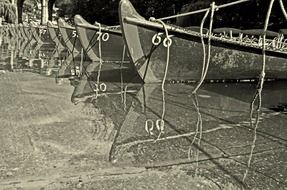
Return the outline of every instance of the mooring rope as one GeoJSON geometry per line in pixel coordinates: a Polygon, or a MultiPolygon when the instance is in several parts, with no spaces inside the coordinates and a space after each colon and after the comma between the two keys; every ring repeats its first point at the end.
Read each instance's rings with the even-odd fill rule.
{"type": "Polygon", "coordinates": [[[106,91],[106,85],[105,83],[101,83],[100,85],[100,78],[102,66],[102,58],[101,43],[101,34],[102,34],[101,30],[102,28],[100,23],[96,22],[95,21],[96,26],[97,24],[99,28],[99,36],[98,41],[99,41],[98,45],[99,57],[99,64],[100,62],[99,66],[97,78],[96,90],[97,94],[96,92],[96,97],[97,97],[100,90],[105,91],[106,91]],[[102,86],[102,90],[101,88],[102,86]]]}
{"type": "Polygon", "coordinates": [[[82,75],[83,69],[84,53],[84,51],[82,47],[81,49],[81,56],[80,65],[78,77],[80,77],[82,75]]]}
{"type": "Polygon", "coordinates": [[[211,5],[211,11],[210,20],[208,36],[208,48],[206,64],[205,61],[206,54],[205,51],[205,46],[203,36],[203,25],[205,21],[207,16],[209,13],[209,11],[207,11],[201,23],[200,33],[201,37],[202,40],[201,40],[204,51],[203,52],[203,63],[202,74],[198,84],[197,84],[192,93],[195,94],[200,87],[204,81],[206,77],[208,70],[210,62],[211,54],[211,40],[212,34],[213,20],[214,14],[216,7],[214,1],[211,5]]]}
{"type": "Polygon", "coordinates": [[[251,164],[253,153],[255,148],[255,144],[257,139],[257,131],[259,124],[259,118],[262,105],[262,92],[264,84],[265,77],[266,59],[266,43],[265,45],[266,39],[266,34],[273,5],[275,0],[270,0],[270,2],[268,10],[265,21],[264,28],[263,38],[262,49],[262,69],[255,94],[250,106],[250,126],[253,127],[253,119],[254,105],[256,100],[258,100],[258,103],[256,111],[257,112],[255,120],[253,144],[252,143],[250,154],[247,165],[247,168],[244,174],[242,181],[244,182],[248,174],[249,169],[251,164]]]}
{"type": "MultiPolygon", "coordinates": [[[[120,66],[120,77],[121,85],[120,83],[121,88],[121,92],[125,91],[123,89],[123,84],[124,86],[123,81],[123,77],[122,70],[125,54],[126,50],[126,46],[124,44],[123,49],[122,58],[120,66]]],[[[121,93],[122,104],[124,102],[123,95],[123,93],[121,93]]]]}
{"type": "MultiPolygon", "coordinates": [[[[197,113],[197,119],[195,135],[194,136],[191,143],[190,144],[188,151],[188,159],[191,160],[192,146],[197,138],[198,133],[200,127],[202,131],[202,120],[201,115],[199,110],[199,106],[197,96],[197,90],[195,90],[199,88],[200,87],[196,88],[195,88],[192,93],[193,99],[192,98],[194,107],[195,106],[197,113]]],[[[206,52],[204,40],[203,33],[203,27],[206,19],[210,11],[210,9],[208,9],[205,14],[201,22],[200,29],[201,40],[203,51],[203,65],[202,70],[201,77],[202,79],[204,75],[206,68],[205,70],[206,62],[206,52]]],[[[197,86],[199,86],[198,84],[197,86]]]]}
{"type": "Polygon", "coordinates": [[[166,62],[166,64],[164,74],[161,85],[162,97],[162,111],[161,118],[157,120],[156,121],[156,126],[159,132],[160,132],[157,138],[158,140],[163,132],[164,133],[165,124],[164,121],[165,113],[166,109],[165,100],[165,83],[167,75],[169,65],[170,57],[170,47],[172,43],[172,40],[169,35],[166,24],[162,21],[158,19],[152,18],[149,19],[152,21],[160,23],[163,26],[166,37],[163,43],[164,43],[167,49],[166,62]]]}
{"type": "Polygon", "coordinates": [[[210,10],[211,9],[207,10],[201,22],[200,29],[200,34],[202,46],[203,52],[203,65],[202,69],[201,78],[204,76],[206,63],[206,50],[204,41],[203,30],[204,24],[208,15],[210,11],[210,10]]]}
{"type": "Polygon", "coordinates": [[[74,70],[76,76],[76,66],[74,52],[76,43],[78,36],[77,35],[73,38],[75,38],[73,44],[72,51],[71,51],[73,62],[74,70]]]}

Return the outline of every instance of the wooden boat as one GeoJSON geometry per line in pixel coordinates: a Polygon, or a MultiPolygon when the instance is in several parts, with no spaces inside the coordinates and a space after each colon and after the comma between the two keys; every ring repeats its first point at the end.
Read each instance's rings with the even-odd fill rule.
{"type": "Polygon", "coordinates": [[[26,34],[24,30],[24,27],[22,23],[20,23],[19,26],[19,30],[22,38],[26,40],[29,38],[27,37],[26,34]]]}
{"type": "Polygon", "coordinates": [[[81,59],[82,47],[75,27],[71,26],[62,19],[60,17],[58,20],[58,25],[61,36],[69,53],[68,57],[65,60],[61,66],[58,72],[57,78],[75,76],[78,71],[82,69],[79,68],[82,67],[81,63],[81,59]]]}
{"type": "Polygon", "coordinates": [[[65,45],[68,49],[70,53],[74,53],[77,52],[77,53],[81,52],[82,47],[78,35],[76,31],[76,28],[71,26],[62,19],[60,18],[58,21],[58,26],[64,42],[65,42],[65,45]]]}
{"type": "Polygon", "coordinates": [[[59,29],[58,26],[54,25],[51,21],[48,21],[47,24],[47,29],[51,39],[53,40],[56,45],[56,46],[59,50],[63,50],[67,48],[65,46],[64,43],[65,43],[62,37],[59,29]]]}
{"type": "MultiPolygon", "coordinates": [[[[145,82],[158,82],[163,80],[166,65],[167,49],[164,45],[168,44],[164,33],[164,29],[163,25],[157,22],[147,20],[138,14],[132,5],[129,0],[121,0],[119,8],[121,27],[126,45],[131,59],[137,68],[138,72],[145,82]]],[[[262,69],[262,44],[232,38],[225,38],[220,36],[212,35],[211,40],[210,65],[205,79],[217,79],[221,80],[236,79],[249,79],[258,78],[262,69]]],[[[167,74],[167,80],[199,80],[201,76],[203,64],[203,46],[201,42],[201,37],[200,33],[187,28],[183,28],[168,24],[165,24],[172,41],[170,48],[170,61],[167,74]]],[[[287,79],[287,50],[284,41],[278,41],[274,39],[267,45],[266,56],[266,78],[287,79]],[[273,46],[274,42],[276,46],[273,46]]],[[[208,35],[204,34],[203,37],[207,47],[208,35]]]]}
{"type": "Polygon", "coordinates": [[[23,24],[23,29],[26,36],[30,42],[31,44],[31,41],[36,41],[33,36],[31,29],[31,26],[27,24],[23,24]]]}
{"type": "Polygon", "coordinates": [[[31,31],[33,35],[33,36],[38,43],[51,44],[55,42],[50,38],[50,36],[48,32],[47,26],[46,26],[31,24],[31,31]]]}
{"type": "Polygon", "coordinates": [[[129,63],[130,61],[128,57],[127,51],[124,50],[124,43],[122,38],[122,34],[119,26],[115,26],[93,25],[84,20],[79,14],[74,17],[74,23],[75,21],[77,31],[79,35],[80,40],[83,47],[90,59],[94,61],[99,61],[99,38],[101,41],[101,57],[103,62],[123,63],[121,62],[129,63]]]}

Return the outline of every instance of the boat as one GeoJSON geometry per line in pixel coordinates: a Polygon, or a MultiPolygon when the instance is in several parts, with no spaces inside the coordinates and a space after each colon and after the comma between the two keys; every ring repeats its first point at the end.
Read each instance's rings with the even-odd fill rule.
{"type": "MultiPolygon", "coordinates": [[[[153,82],[160,82],[164,78],[167,61],[167,46],[170,45],[169,63],[166,78],[167,81],[186,81],[193,80],[198,81],[202,79],[203,61],[204,54],[201,39],[203,37],[206,48],[208,43],[209,34],[200,34],[200,32],[165,23],[159,23],[158,20],[147,20],[139,15],[129,0],[121,0],[119,7],[120,23],[125,43],[131,59],[137,69],[138,73],[146,83],[153,82]],[[166,37],[164,27],[168,30],[169,38],[166,37]]],[[[262,40],[252,41],[246,39],[243,32],[243,38],[233,38],[212,34],[211,41],[210,62],[207,74],[205,78],[207,80],[251,79],[259,78],[262,68],[262,40]]],[[[266,78],[279,79],[287,79],[287,50],[284,38],[279,41],[277,37],[267,41],[266,50],[266,78]]]]}
{"type": "Polygon", "coordinates": [[[19,26],[19,31],[22,38],[23,39],[27,40],[28,38],[26,35],[25,30],[24,32],[24,27],[22,23],[20,23],[19,26]]]}
{"type": "Polygon", "coordinates": [[[64,44],[65,43],[62,37],[59,29],[57,25],[55,25],[50,21],[48,21],[47,24],[47,29],[51,39],[53,40],[56,45],[56,48],[57,46],[58,50],[62,50],[66,49],[66,48],[64,44]]]}
{"type": "Polygon", "coordinates": [[[125,49],[121,31],[120,26],[106,26],[101,24],[97,24],[93,25],[88,22],[79,15],[76,15],[74,18],[75,25],[82,45],[87,54],[92,61],[99,61],[99,38],[101,41],[101,58],[103,62],[123,63],[130,63],[127,52],[125,49]]]}
{"type": "Polygon", "coordinates": [[[66,46],[70,53],[80,53],[82,48],[81,43],[79,39],[78,35],[76,31],[76,28],[70,25],[62,19],[60,17],[58,20],[58,26],[64,42],[65,42],[65,46],[66,46]]]}
{"type": "Polygon", "coordinates": [[[92,25],[85,20],[79,15],[74,16],[74,21],[76,25],[77,32],[83,48],[85,52],[89,57],[92,61],[91,65],[86,68],[88,70],[93,70],[90,75],[88,80],[97,80],[98,71],[101,69],[101,73],[100,82],[118,82],[123,81],[127,83],[142,83],[133,64],[130,60],[126,51],[121,31],[119,26],[105,26],[101,24],[92,25]],[[101,67],[99,64],[101,60],[103,64],[101,67]],[[101,41],[100,47],[99,45],[99,36],[101,41]],[[101,48],[101,52],[99,51],[99,47],[101,48]]]}
{"type": "Polygon", "coordinates": [[[54,42],[50,37],[49,33],[48,32],[47,26],[39,25],[38,25],[31,23],[31,31],[33,35],[34,39],[35,38],[38,43],[47,44],[53,44],[54,42]]]}

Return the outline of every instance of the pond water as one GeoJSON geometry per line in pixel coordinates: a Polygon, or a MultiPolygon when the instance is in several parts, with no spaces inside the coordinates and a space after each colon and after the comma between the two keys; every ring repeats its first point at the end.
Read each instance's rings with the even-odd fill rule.
{"type": "MultiPolygon", "coordinates": [[[[101,72],[98,72],[98,63],[92,63],[80,56],[65,62],[68,55],[66,51],[60,52],[52,45],[42,45],[19,39],[12,39],[2,35],[0,50],[1,57],[0,70],[1,85],[3,89],[13,88],[13,82],[19,84],[10,92],[17,94],[26,93],[27,99],[32,98],[31,103],[34,107],[33,119],[39,117],[39,123],[55,119],[53,113],[63,110],[57,117],[63,117],[57,122],[53,122],[52,126],[67,126],[71,128],[46,128],[38,129],[34,128],[30,135],[34,140],[27,142],[27,146],[42,141],[42,148],[55,149],[44,155],[47,160],[61,160],[56,155],[67,154],[74,158],[63,156],[64,159],[75,160],[80,154],[75,155],[67,152],[80,151],[84,152],[90,148],[90,140],[97,147],[98,155],[91,159],[99,159],[100,164],[107,165],[133,167],[143,167],[147,169],[168,169],[177,167],[192,176],[201,175],[220,183],[230,182],[240,187],[264,189],[287,189],[287,136],[287,81],[266,81],[262,93],[262,107],[258,115],[258,123],[256,123],[256,103],[251,117],[250,106],[256,91],[257,82],[225,83],[204,83],[196,95],[192,95],[195,83],[166,83],[163,89],[162,84],[141,84],[139,79],[134,76],[132,72],[112,63],[103,65],[101,72]],[[66,100],[41,103],[52,94],[66,100]],[[75,77],[83,64],[84,76],[75,77]],[[100,85],[97,85],[97,78],[100,73],[100,85]],[[62,133],[69,133],[69,139],[65,137],[62,133]],[[49,114],[45,115],[45,109],[49,110],[49,114]],[[50,143],[43,145],[44,139],[50,143]],[[41,98],[34,98],[41,93],[41,98]],[[71,114],[68,109],[75,109],[71,114]],[[88,129],[88,134],[82,131],[88,129]],[[44,116],[40,114],[42,108],[44,116]],[[64,124],[63,119],[69,123],[64,124]],[[52,155],[53,159],[46,155],[52,155]],[[88,137],[89,143],[85,141],[88,137]],[[68,100],[70,105],[66,105],[68,100]],[[79,144],[74,145],[75,141],[79,144]],[[45,80],[47,84],[45,89],[45,80]]],[[[12,115],[14,102],[18,110],[27,103],[26,99],[13,100],[8,96],[2,96],[1,102],[12,102],[7,108],[0,111],[8,116],[12,115]]],[[[25,143],[21,145],[7,146],[0,154],[7,156],[13,156],[12,152],[17,148],[25,147],[25,143]]],[[[21,168],[16,159],[12,164],[2,157],[0,166],[21,168]]],[[[17,124],[20,128],[30,122],[26,120],[32,113],[26,115],[20,111],[23,122],[17,124]]],[[[7,142],[13,143],[12,136],[7,135],[6,139],[2,141],[4,147],[7,142]]],[[[3,123],[2,133],[12,133],[6,128],[11,125],[3,123]]],[[[0,172],[3,180],[7,179],[7,173],[0,172]]],[[[22,155],[32,150],[23,148],[22,155]]],[[[13,137],[20,141],[22,138],[13,137]]],[[[14,121],[18,118],[9,118],[14,121]]],[[[3,114],[2,119],[7,116],[3,114]]]]}

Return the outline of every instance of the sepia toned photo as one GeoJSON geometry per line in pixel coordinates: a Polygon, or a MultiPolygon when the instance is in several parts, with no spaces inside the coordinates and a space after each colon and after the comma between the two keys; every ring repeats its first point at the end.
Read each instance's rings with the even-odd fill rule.
{"type": "Polygon", "coordinates": [[[287,190],[287,0],[0,0],[0,190],[287,190]]]}

